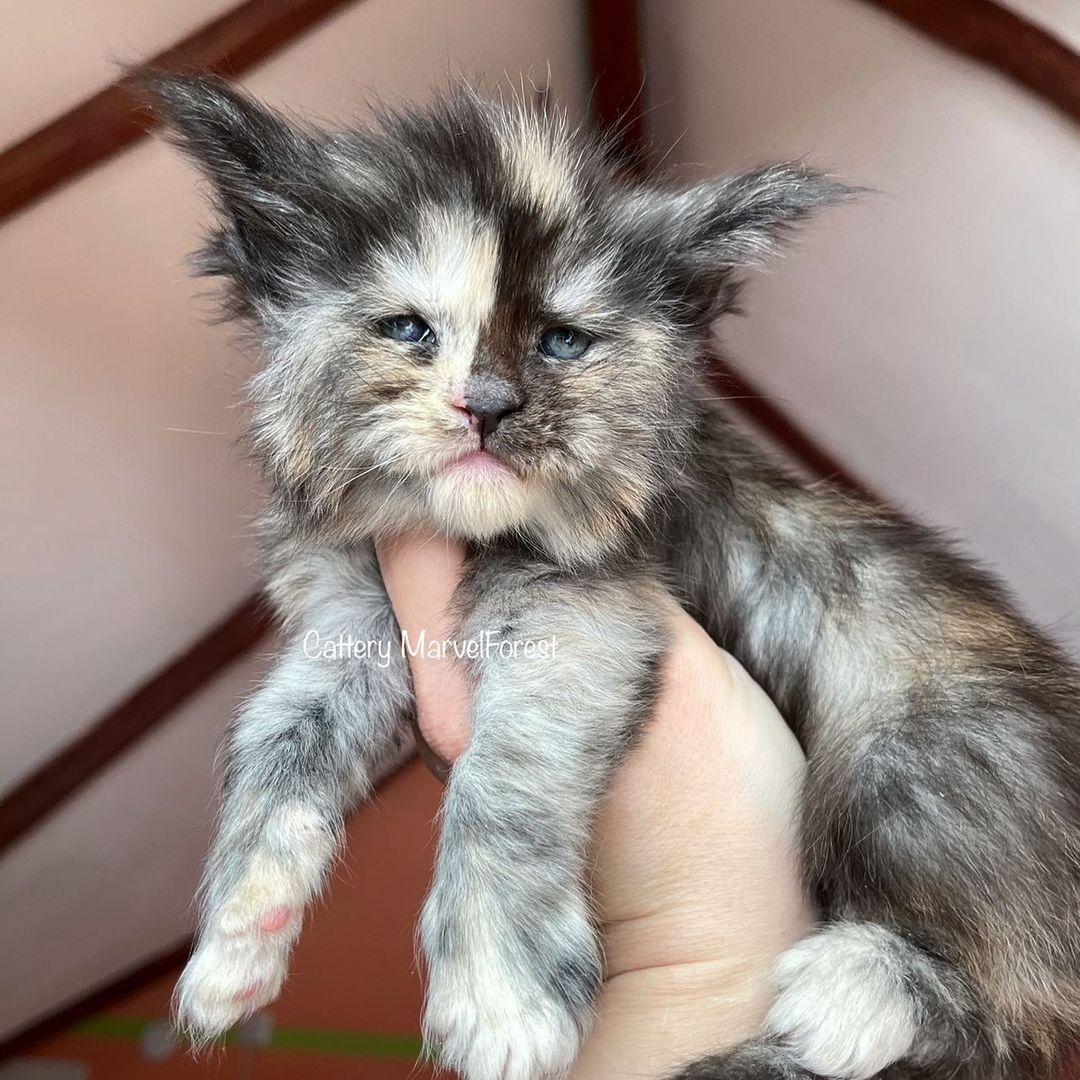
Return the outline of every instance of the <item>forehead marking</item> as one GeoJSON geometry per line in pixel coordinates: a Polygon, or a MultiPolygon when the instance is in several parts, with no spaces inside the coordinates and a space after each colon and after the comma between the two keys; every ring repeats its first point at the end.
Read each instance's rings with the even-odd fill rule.
{"type": "Polygon", "coordinates": [[[488,319],[494,305],[499,257],[499,238],[495,228],[466,213],[429,206],[419,213],[416,221],[418,240],[416,247],[404,257],[385,256],[383,262],[387,302],[400,305],[402,312],[418,309],[420,313],[447,323],[447,328],[459,333],[479,327],[488,319]]]}
{"type": "Polygon", "coordinates": [[[513,118],[504,130],[500,146],[512,189],[521,194],[538,208],[543,216],[549,220],[571,211],[575,201],[575,189],[570,159],[570,148],[564,134],[549,120],[522,112],[513,118]]]}
{"type": "Polygon", "coordinates": [[[548,308],[556,313],[568,315],[605,314],[610,306],[611,278],[611,261],[601,254],[581,264],[574,265],[555,275],[547,291],[545,299],[548,308]]]}

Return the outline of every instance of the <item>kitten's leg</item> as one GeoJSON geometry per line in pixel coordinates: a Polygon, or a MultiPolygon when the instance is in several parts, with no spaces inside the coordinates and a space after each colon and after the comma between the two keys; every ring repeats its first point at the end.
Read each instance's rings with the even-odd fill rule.
{"type": "Polygon", "coordinates": [[[219,826],[204,873],[200,926],[196,948],[177,986],[175,1001],[178,1021],[197,1041],[214,1037],[243,1016],[276,997],[287,972],[288,957],[301,925],[304,906],[316,895],[335,856],[346,806],[367,796],[378,779],[407,755],[413,742],[407,720],[411,707],[411,684],[398,642],[398,630],[370,552],[349,556],[325,553],[309,558],[290,575],[304,592],[297,627],[267,682],[241,710],[229,735],[219,826]],[[383,656],[327,658],[322,651],[343,634],[355,642],[386,642],[383,656]]]}
{"type": "Polygon", "coordinates": [[[666,618],[656,586],[639,582],[593,584],[522,572],[482,583],[483,595],[463,633],[468,637],[495,630],[499,643],[554,642],[553,655],[510,655],[488,654],[475,663],[474,725],[470,745],[453,768],[448,784],[434,883],[421,917],[421,940],[430,970],[424,1032],[445,1063],[470,1080],[527,1080],[564,1072],[574,1059],[601,982],[601,958],[584,885],[586,846],[598,804],[611,776],[651,706],[666,618]]]}
{"type": "Polygon", "coordinates": [[[985,1041],[986,1020],[959,972],[883,926],[865,922],[832,922],[784,954],[776,969],[778,996],[770,1012],[762,1038],[689,1065],[671,1080],[908,1080],[1004,1080],[1015,1075],[999,1048],[985,1041]]]}

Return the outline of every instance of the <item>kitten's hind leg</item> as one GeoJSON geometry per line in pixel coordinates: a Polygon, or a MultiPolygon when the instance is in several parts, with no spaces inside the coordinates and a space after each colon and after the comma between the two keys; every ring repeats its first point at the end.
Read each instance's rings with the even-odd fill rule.
{"type": "Polygon", "coordinates": [[[893,930],[869,922],[835,921],[790,949],[778,961],[775,976],[778,995],[766,1021],[766,1031],[808,1075],[858,1080],[904,1074],[898,1062],[930,1069],[925,1075],[990,1080],[1000,1074],[987,1045],[979,1045],[986,1021],[961,973],[950,965],[933,957],[893,930]]]}
{"type": "Polygon", "coordinates": [[[778,996],[766,1023],[767,1039],[702,1062],[680,1074],[681,1080],[781,1080],[825,1077],[848,1080],[913,1076],[921,1080],[1025,1080],[1056,1075],[1068,1030],[1062,1017],[1076,1000],[1068,995],[1073,936],[1062,932],[1074,910],[1073,868],[1023,820],[1033,806],[1049,815],[1056,796],[1042,750],[1017,723],[1018,715],[996,716],[973,703],[928,733],[925,717],[901,716],[811,756],[804,810],[808,872],[826,899],[831,918],[821,930],[789,950],[777,965],[778,996]]]}
{"type": "MultiPolygon", "coordinates": [[[[744,1044],[728,1052],[704,1058],[686,1066],[672,1080],[831,1080],[807,1069],[797,1063],[788,1048],[777,1042],[763,1039],[744,1044]]],[[[914,1071],[902,1065],[894,1065],[881,1072],[874,1074],[872,1080],[938,1080],[937,1074],[914,1071]]],[[[939,1080],[953,1080],[948,1074],[942,1073],[939,1080]]]]}
{"type": "Polygon", "coordinates": [[[276,997],[287,972],[288,958],[302,922],[304,907],[320,890],[337,852],[345,808],[368,794],[376,781],[409,753],[413,741],[407,720],[411,707],[411,683],[397,640],[397,628],[370,556],[321,555],[309,568],[303,616],[292,640],[266,682],[238,714],[228,742],[219,827],[204,873],[200,926],[196,947],[176,989],[177,1022],[198,1042],[215,1037],[245,1015],[276,997]],[[359,655],[357,642],[387,642],[382,655],[359,655]]]}
{"type": "Polygon", "coordinates": [[[780,958],[776,971],[778,995],[766,1021],[766,1037],[689,1065],[671,1080],[905,1080],[1003,1080],[1006,1075],[986,1045],[979,1045],[980,1016],[958,971],[929,955],[884,926],[855,922],[834,922],[793,947],[780,958]]]}

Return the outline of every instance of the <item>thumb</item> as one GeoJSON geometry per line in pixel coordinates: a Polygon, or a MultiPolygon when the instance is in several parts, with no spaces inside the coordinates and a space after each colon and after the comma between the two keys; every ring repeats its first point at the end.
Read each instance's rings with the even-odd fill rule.
{"type": "Polygon", "coordinates": [[[412,532],[378,543],[377,552],[384,583],[407,644],[415,692],[418,728],[425,743],[444,762],[453,762],[468,744],[470,695],[463,667],[442,655],[428,654],[415,648],[420,641],[434,642],[452,638],[458,629],[449,606],[461,575],[465,549],[460,543],[431,532],[412,532]]]}

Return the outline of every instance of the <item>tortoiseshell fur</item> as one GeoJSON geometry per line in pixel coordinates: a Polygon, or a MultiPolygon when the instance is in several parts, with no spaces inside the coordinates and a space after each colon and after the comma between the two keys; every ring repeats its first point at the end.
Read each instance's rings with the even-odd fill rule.
{"type": "Polygon", "coordinates": [[[555,656],[485,654],[469,662],[475,693],[472,742],[449,778],[435,878],[420,924],[430,978],[424,1032],[469,1080],[532,1080],[566,1071],[588,1027],[603,968],[583,882],[589,824],[612,776],[651,709],[669,590],[763,683],[800,738],[809,758],[803,822],[806,878],[825,912],[822,927],[780,961],[777,1000],[760,1040],[685,1068],[685,1079],[868,1077],[987,1080],[1050,1077],[1080,1025],[1080,737],[1077,668],[1021,615],[1000,585],[931,530],[821,484],[807,489],[766,460],[717,413],[706,384],[711,325],[732,305],[741,268],[767,254],[792,224],[850,190],[811,169],[785,164],[683,190],[618,175],[599,143],[564,120],[459,91],[422,110],[385,113],[371,129],[304,131],[214,79],[162,76],[151,81],[174,136],[208,176],[220,216],[198,266],[229,281],[232,309],[259,333],[266,363],[251,385],[252,444],[271,488],[265,530],[272,595],[288,635],[278,666],[237,718],[230,737],[220,829],[207,866],[199,944],[177,990],[180,1019],[202,1038],[277,995],[305,905],[324,884],[346,811],[410,750],[411,679],[400,651],[385,665],[310,656],[311,636],[397,641],[398,631],[378,574],[372,541],[420,524],[469,541],[468,569],[458,597],[463,633],[514,643],[559,640],[555,656]],[[570,325],[592,342],[580,357],[560,360],[542,351],[545,332],[570,325]],[[409,315],[431,330],[421,341],[388,337],[386,320],[409,315]],[[489,468],[458,460],[481,447],[481,431],[489,468]]]}

